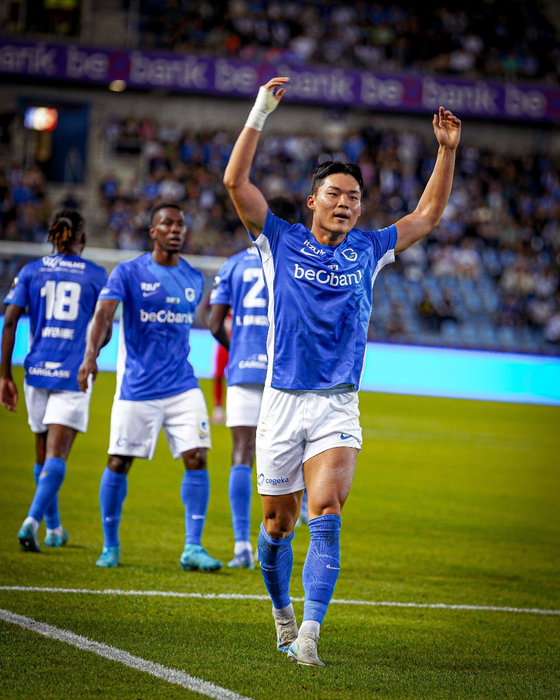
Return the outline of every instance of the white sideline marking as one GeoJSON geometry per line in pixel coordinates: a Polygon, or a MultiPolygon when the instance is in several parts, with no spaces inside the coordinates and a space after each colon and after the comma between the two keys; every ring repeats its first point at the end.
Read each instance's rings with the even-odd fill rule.
{"type": "Polygon", "coordinates": [[[16,614],[0,608],[0,619],[45,636],[71,645],[80,649],[92,652],[102,657],[119,662],[131,668],[144,672],[173,684],[179,685],[189,690],[217,700],[251,700],[244,696],[178,670],[165,667],[157,663],[151,662],[114,647],[91,640],[86,637],[16,614]]]}
{"type": "MultiPolygon", "coordinates": [[[[9,591],[56,593],[66,593],[83,594],[158,597],[169,597],[203,599],[224,600],[247,600],[270,601],[269,595],[231,594],[209,594],[166,591],[140,591],[132,590],[126,591],[115,589],[96,590],[88,589],[73,589],[44,587],[0,586],[0,590],[9,591]]],[[[502,606],[493,606],[458,604],[401,602],[336,599],[332,598],[331,604],[379,607],[392,607],[480,611],[507,612],[544,615],[560,615],[560,610],[532,608],[521,608],[502,606]]],[[[292,602],[304,602],[304,598],[298,597],[292,597],[292,602]]]]}

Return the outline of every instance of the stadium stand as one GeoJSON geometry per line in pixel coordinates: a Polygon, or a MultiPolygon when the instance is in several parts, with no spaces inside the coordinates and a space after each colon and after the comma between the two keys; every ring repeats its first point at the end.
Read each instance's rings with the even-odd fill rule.
{"type": "Polygon", "coordinates": [[[230,0],[210,3],[191,0],[140,0],[139,39],[142,47],[171,49],[182,52],[194,52],[252,60],[315,63],[383,71],[406,70],[471,77],[558,80],[560,55],[554,29],[538,2],[495,0],[471,0],[466,8],[451,7],[440,0],[430,0],[415,4],[402,0],[387,3],[358,1],[350,4],[321,1],[312,3],[299,0],[267,2],[263,0],[230,0]]]}
{"type": "MultiPolygon", "coordinates": [[[[553,354],[558,354],[560,310],[559,274],[560,262],[560,160],[544,153],[525,158],[467,146],[460,151],[453,191],[442,223],[426,240],[398,256],[397,263],[380,275],[374,293],[376,304],[370,327],[370,340],[553,354]]],[[[116,249],[141,251],[148,249],[149,210],[161,200],[179,200],[187,213],[190,234],[187,254],[228,256],[247,246],[247,239],[220,181],[233,143],[233,134],[223,130],[182,131],[174,125],[136,117],[120,119],[110,116],[105,123],[106,146],[116,154],[134,155],[144,178],[122,183],[112,170],[99,183],[99,196],[116,249]]],[[[347,134],[333,151],[332,145],[308,134],[270,134],[263,144],[253,175],[267,196],[290,195],[306,217],[307,176],[314,163],[329,156],[361,163],[368,192],[360,226],[376,229],[392,223],[415,206],[433,159],[433,147],[413,131],[375,130],[369,127],[347,134]]],[[[43,242],[49,209],[40,172],[35,165],[26,171],[15,164],[4,173],[0,236],[4,239],[43,242]]],[[[13,275],[13,264],[3,267],[3,289],[13,275]]]]}

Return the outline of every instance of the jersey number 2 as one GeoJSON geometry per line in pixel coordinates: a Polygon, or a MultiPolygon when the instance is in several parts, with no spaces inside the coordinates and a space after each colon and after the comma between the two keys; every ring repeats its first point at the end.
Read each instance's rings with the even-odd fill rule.
{"type": "Polygon", "coordinates": [[[46,297],[45,310],[45,319],[50,320],[53,318],[60,321],[74,321],[78,317],[79,309],[79,302],[81,294],[81,285],[75,282],[65,281],[61,281],[57,283],[53,280],[48,280],[41,290],[41,296],[46,297]]]}
{"type": "Polygon", "coordinates": [[[243,272],[243,281],[247,283],[252,283],[252,285],[243,298],[243,308],[265,308],[267,304],[266,299],[258,296],[264,288],[264,279],[262,269],[254,268],[246,268],[243,272]]]}

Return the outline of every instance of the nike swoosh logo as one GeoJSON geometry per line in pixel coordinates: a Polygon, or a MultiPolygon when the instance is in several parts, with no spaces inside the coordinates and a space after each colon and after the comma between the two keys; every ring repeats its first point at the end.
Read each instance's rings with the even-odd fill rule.
{"type": "Polygon", "coordinates": [[[342,440],[346,440],[352,437],[351,435],[343,434],[343,432],[340,436],[340,437],[342,440]]]}
{"type": "Polygon", "coordinates": [[[326,568],[333,570],[340,570],[340,567],[333,567],[329,565],[326,565],[326,568]]]}
{"type": "Polygon", "coordinates": [[[190,517],[194,520],[202,520],[206,517],[202,515],[193,515],[190,517]]]}
{"type": "Polygon", "coordinates": [[[106,517],[105,520],[107,522],[111,522],[117,520],[118,520],[118,516],[114,516],[116,517],[106,517]]]}
{"type": "Polygon", "coordinates": [[[149,297],[157,293],[158,290],[153,290],[155,291],[147,292],[143,292],[143,296],[144,298],[149,297]]]}
{"type": "Polygon", "coordinates": [[[319,255],[319,253],[312,251],[307,250],[306,248],[303,248],[299,251],[306,255],[311,256],[315,256],[319,255]]]}

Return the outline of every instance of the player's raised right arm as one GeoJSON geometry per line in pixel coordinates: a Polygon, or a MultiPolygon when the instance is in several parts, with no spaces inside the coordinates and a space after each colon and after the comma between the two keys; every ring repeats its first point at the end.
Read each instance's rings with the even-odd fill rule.
{"type": "Polygon", "coordinates": [[[79,387],[83,392],[87,391],[88,386],[89,376],[92,374],[94,381],[98,373],[98,369],[96,360],[102,347],[107,343],[111,336],[112,322],[119,300],[105,299],[97,302],[95,312],[88,331],[87,342],[86,348],[83,360],[78,372],[77,378],[79,387]]]}
{"type": "Polygon", "coordinates": [[[285,92],[284,85],[289,82],[289,78],[283,77],[276,77],[260,88],[257,98],[247,120],[246,124],[236,142],[225,171],[223,181],[231,197],[241,221],[255,239],[259,236],[264,226],[268,210],[268,206],[264,196],[261,192],[249,179],[259,137],[267,116],[277,107],[285,92]]]}

